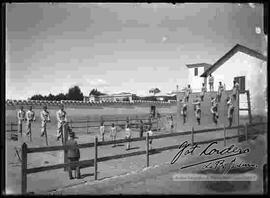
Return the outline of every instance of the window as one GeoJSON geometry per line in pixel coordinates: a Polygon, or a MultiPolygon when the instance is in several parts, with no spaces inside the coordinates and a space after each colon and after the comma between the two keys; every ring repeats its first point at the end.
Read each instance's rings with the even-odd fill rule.
{"type": "Polygon", "coordinates": [[[245,91],[245,76],[238,76],[240,77],[235,77],[234,80],[239,83],[239,88],[240,92],[243,91],[245,91]]]}
{"type": "Polygon", "coordinates": [[[194,76],[198,76],[198,68],[194,68],[194,76]]]}

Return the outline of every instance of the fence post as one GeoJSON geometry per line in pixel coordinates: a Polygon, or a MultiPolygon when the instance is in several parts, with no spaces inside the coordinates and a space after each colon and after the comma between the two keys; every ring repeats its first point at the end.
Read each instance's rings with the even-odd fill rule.
{"type": "Polygon", "coordinates": [[[224,146],[226,146],[226,129],[225,124],[223,128],[224,130],[223,129],[224,134],[224,146]]]}
{"type": "Polygon", "coordinates": [[[27,166],[27,145],[28,144],[24,143],[22,145],[22,158],[21,173],[21,192],[22,194],[26,194],[27,190],[27,172],[26,174],[27,166]]]}
{"type": "Polygon", "coordinates": [[[149,135],[150,134],[146,133],[146,167],[149,167],[149,135]]]}
{"type": "Polygon", "coordinates": [[[194,127],[192,127],[191,136],[191,144],[193,147],[194,143],[194,127]]]}
{"type": "MultiPolygon", "coordinates": [[[[62,133],[63,143],[64,147],[66,144],[66,142],[68,138],[68,131],[66,130],[68,125],[66,123],[64,124],[62,129],[63,129],[62,133]]],[[[67,153],[68,151],[65,147],[64,149],[64,163],[68,163],[67,153]]],[[[68,171],[68,167],[66,165],[64,168],[64,171],[68,171]]]]}
{"type": "Polygon", "coordinates": [[[247,143],[248,140],[248,124],[246,122],[245,127],[245,137],[247,143]]]}
{"type": "Polygon", "coordinates": [[[97,164],[98,151],[97,148],[98,150],[97,143],[98,145],[98,140],[97,136],[95,136],[94,147],[94,153],[95,151],[94,156],[94,177],[96,181],[97,179],[97,167],[98,169],[97,164]]]}

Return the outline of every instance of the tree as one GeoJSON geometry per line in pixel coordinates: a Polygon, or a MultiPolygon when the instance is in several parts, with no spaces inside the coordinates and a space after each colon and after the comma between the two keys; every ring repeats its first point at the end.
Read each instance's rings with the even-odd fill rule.
{"type": "Polygon", "coordinates": [[[78,100],[83,101],[83,94],[80,89],[79,86],[76,86],[69,88],[67,95],[67,99],[70,100],[78,100]]]}
{"type": "Polygon", "coordinates": [[[161,92],[159,88],[153,88],[149,90],[149,93],[153,93],[155,97],[155,93],[156,94],[161,92]]]}
{"type": "Polygon", "coordinates": [[[29,99],[32,100],[44,100],[44,97],[42,95],[38,94],[33,96],[29,99]]]}
{"type": "Polygon", "coordinates": [[[96,89],[92,89],[89,94],[90,95],[98,96],[102,95],[106,95],[105,94],[101,92],[96,89]]]}

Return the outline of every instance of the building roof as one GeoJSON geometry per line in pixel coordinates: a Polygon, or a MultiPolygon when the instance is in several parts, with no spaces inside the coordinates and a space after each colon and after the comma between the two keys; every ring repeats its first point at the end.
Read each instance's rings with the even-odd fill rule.
{"type": "Polygon", "coordinates": [[[206,69],[212,66],[213,65],[211,65],[207,63],[197,63],[195,64],[187,64],[185,65],[189,68],[200,67],[204,67],[206,69]]]}
{"type": "Polygon", "coordinates": [[[266,57],[260,53],[254,50],[239,44],[236,44],[234,47],[223,56],[210,67],[206,70],[204,72],[200,77],[206,77],[210,74],[212,73],[219,67],[232,57],[232,56],[238,52],[241,52],[249,55],[262,60],[266,61],[267,59],[267,57],[266,57]]]}

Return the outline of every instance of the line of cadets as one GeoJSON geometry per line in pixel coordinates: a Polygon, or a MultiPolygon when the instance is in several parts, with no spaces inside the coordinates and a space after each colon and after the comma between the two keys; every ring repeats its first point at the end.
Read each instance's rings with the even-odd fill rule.
{"type": "MultiPolygon", "coordinates": [[[[226,101],[228,109],[227,113],[227,117],[229,122],[229,127],[233,126],[232,125],[233,115],[234,109],[234,105],[233,105],[237,98],[237,96],[239,92],[239,84],[235,81],[233,81],[233,86],[232,95],[227,97],[226,101]]],[[[220,83],[219,81],[219,85],[216,97],[211,97],[211,106],[210,110],[212,114],[212,118],[214,123],[217,125],[218,119],[219,118],[218,111],[218,105],[221,101],[222,92],[225,90],[225,83],[223,86],[221,81],[220,83]]],[[[198,96],[192,104],[194,105],[194,110],[198,125],[200,125],[201,115],[201,110],[200,105],[201,107],[201,102],[204,101],[204,96],[206,92],[206,87],[204,83],[202,83],[202,86],[201,91],[199,97],[198,96]]],[[[187,104],[189,101],[189,96],[192,92],[192,91],[189,84],[185,92],[184,98],[182,101],[183,105],[182,106],[181,114],[183,115],[183,124],[187,123],[186,122],[187,112],[187,104]]],[[[213,91],[213,78],[210,74],[209,83],[210,91],[213,91]]]]}
{"type": "MultiPolygon", "coordinates": [[[[31,124],[36,120],[35,116],[35,112],[32,110],[32,106],[29,106],[29,110],[25,113],[24,109],[23,111],[23,106],[21,106],[19,111],[17,112],[18,126],[18,133],[21,133],[22,135],[22,125],[25,120],[26,122],[26,136],[30,136],[32,132],[31,129],[31,124]]],[[[57,142],[61,138],[64,124],[67,122],[67,114],[65,110],[64,112],[64,105],[60,105],[60,109],[56,112],[57,124],[57,142]]],[[[41,123],[41,137],[44,136],[47,131],[47,123],[51,122],[50,117],[49,111],[47,110],[47,106],[45,105],[40,113],[41,123]]]]}
{"type": "MultiPolygon", "coordinates": [[[[24,109],[23,111],[23,106],[21,106],[20,109],[17,114],[18,122],[18,132],[22,134],[22,125],[25,120],[26,122],[26,134],[24,135],[28,136],[32,135],[31,126],[32,122],[35,122],[36,118],[35,117],[35,113],[32,109],[32,106],[29,106],[29,110],[25,113],[24,109]]],[[[57,124],[57,142],[61,138],[64,124],[67,122],[67,114],[65,110],[64,109],[64,105],[60,105],[60,109],[56,112],[57,124]]],[[[46,104],[40,114],[41,122],[41,137],[43,137],[47,131],[47,123],[51,122],[50,117],[49,110],[48,112],[47,107],[46,104]]],[[[125,128],[125,138],[129,140],[131,139],[131,130],[129,121],[127,119],[127,122],[125,128]]],[[[117,129],[113,122],[112,124],[110,134],[111,139],[114,141],[116,140],[117,129]]],[[[100,137],[101,141],[104,141],[105,130],[104,123],[102,120],[100,127],[100,137]]],[[[140,126],[139,124],[140,132],[140,137],[142,137],[145,129],[144,124],[142,120],[140,120],[140,126]]],[[[147,132],[150,136],[154,134],[152,132],[151,130],[151,126],[147,126],[147,132]]],[[[130,148],[130,142],[128,142],[127,145],[127,150],[131,149],[130,148]]],[[[114,143],[113,147],[117,146],[114,143]]],[[[150,145],[152,143],[151,139],[150,141],[150,145]]],[[[69,127],[69,131],[71,132],[71,130],[69,127]]]]}

